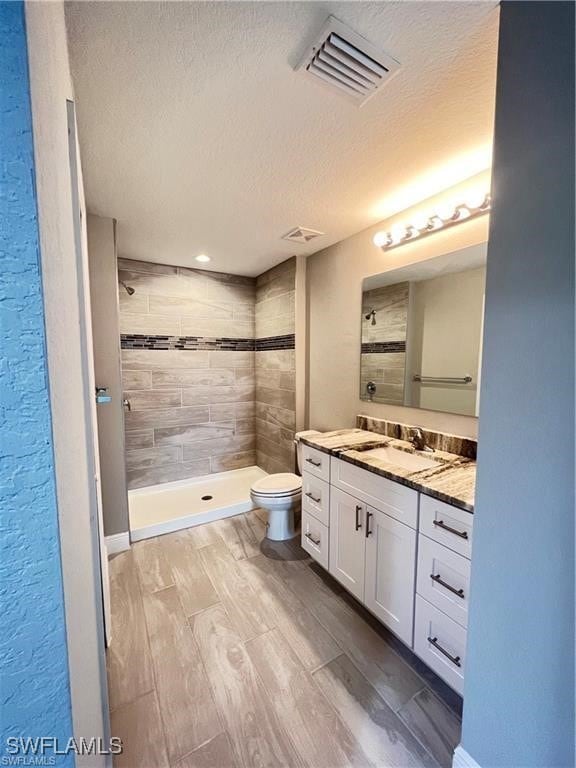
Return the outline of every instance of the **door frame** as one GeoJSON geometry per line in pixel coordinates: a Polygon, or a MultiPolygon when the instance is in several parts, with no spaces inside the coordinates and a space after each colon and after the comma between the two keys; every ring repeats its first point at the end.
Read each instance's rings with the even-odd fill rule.
{"type": "MultiPolygon", "coordinates": [[[[110,736],[99,540],[93,464],[88,459],[93,444],[91,430],[88,351],[83,300],[86,296],[87,254],[86,227],[78,212],[84,210],[84,195],[73,108],[73,89],[68,66],[64,9],[60,3],[26,3],[25,13],[34,153],[34,181],[36,189],[38,226],[40,239],[39,264],[41,273],[48,370],[49,406],[51,412],[60,546],[59,550],[64,605],[72,734],[75,738],[100,739],[105,743],[110,736]],[[75,126],[69,137],[69,120],[75,126]]],[[[110,756],[76,755],[76,768],[102,768],[110,764],[110,756]]]]}
{"type": "Polygon", "coordinates": [[[81,356],[86,428],[86,451],[89,467],[93,469],[93,482],[90,488],[92,545],[94,558],[95,580],[100,586],[101,605],[104,624],[103,628],[106,645],[111,641],[110,592],[107,553],[104,534],[96,402],[95,397],[96,391],[92,334],[92,318],[86,241],[83,237],[87,219],[79,194],[81,184],[78,163],[79,152],[78,147],[75,105],[69,98],[66,103],[73,221],[77,271],[77,283],[80,329],[82,340],[81,356]]]}

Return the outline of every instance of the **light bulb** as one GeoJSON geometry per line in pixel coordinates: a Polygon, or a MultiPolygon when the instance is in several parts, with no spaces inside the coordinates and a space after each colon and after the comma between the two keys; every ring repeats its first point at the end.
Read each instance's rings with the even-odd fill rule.
{"type": "Polygon", "coordinates": [[[454,204],[450,203],[444,203],[439,206],[436,211],[437,216],[444,221],[449,221],[454,219],[456,215],[456,208],[454,204]]]}
{"type": "Polygon", "coordinates": [[[465,199],[465,204],[470,210],[474,210],[478,209],[482,207],[485,201],[487,196],[485,192],[479,190],[475,190],[468,193],[465,199]]]}
{"type": "Polygon", "coordinates": [[[196,255],[195,259],[197,262],[206,263],[210,262],[212,258],[204,254],[201,254],[197,256],[196,255]]]}
{"type": "Polygon", "coordinates": [[[417,214],[413,221],[413,227],[418,230],[422,231],[426,229],[428,225],[428,216],[424,214],[417,214]]]}
{"type": "Polygon", "coordinates": [[[391,237],[394,244],[398,243],[402,241],[406,236],[406,227],[403,225],[397,224],[392,227],[391,232],[391,237]]]}
{"type": "Polygon", "coordinates": [[[373,239],[373,243],[378,247],[384,247],[389,244],[390,237],[388,232],[383,231],[379,231],[374,235],[373,239]]]}
{"type": "Polygon", "coordinates": [[[443,219],[438,215],[432,215],[429,220],[428,229],[431,230],[436,230],[441,228],[444,224],[443,219]]]}

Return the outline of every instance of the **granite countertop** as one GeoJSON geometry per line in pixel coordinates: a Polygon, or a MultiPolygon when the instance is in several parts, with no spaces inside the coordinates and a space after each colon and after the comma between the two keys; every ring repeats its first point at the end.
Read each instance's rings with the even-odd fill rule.
{"type": "Polygon", "coordinates": [[[360,429],[342,429],[302,438],[302,442],[307,445],[414,489],[422,493],[470,512],[474,512],[474,502],[476,471],[476,464],[475,460],[439,450],[433,452],[419,452],[408,442],[360,429]],[[368,449],[389,446],[397,449],[435,460],[439,466],[417,471],[397,466],[381,459],[369,456],[358,448],[368,449]]]}

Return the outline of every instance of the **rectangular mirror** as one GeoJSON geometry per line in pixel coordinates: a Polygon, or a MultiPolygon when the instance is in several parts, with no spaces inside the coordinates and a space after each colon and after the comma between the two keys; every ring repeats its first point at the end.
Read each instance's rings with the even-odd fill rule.
{"type": "Polygon", "coordinates": [[[367,278],[363,281],[362,312],[360,398],[364,400],[458,414],[477,416],[484,304],[486,247],[484,243],[367,278]]]}

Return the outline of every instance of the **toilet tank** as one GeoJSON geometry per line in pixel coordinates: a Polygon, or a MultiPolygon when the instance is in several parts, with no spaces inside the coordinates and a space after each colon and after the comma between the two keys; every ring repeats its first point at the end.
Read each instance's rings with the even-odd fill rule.
{"type": "Polygon", "coordinates": [[[321,433],[316,430],[308,430],[306,431],[296,432],[295,435],[296,452],[297,460],[297,468],[299,473],[301,474],[302,468],[302,444],[299,439],[302,437],[311,437],[315,435],[320,435],[321,433]]]}

